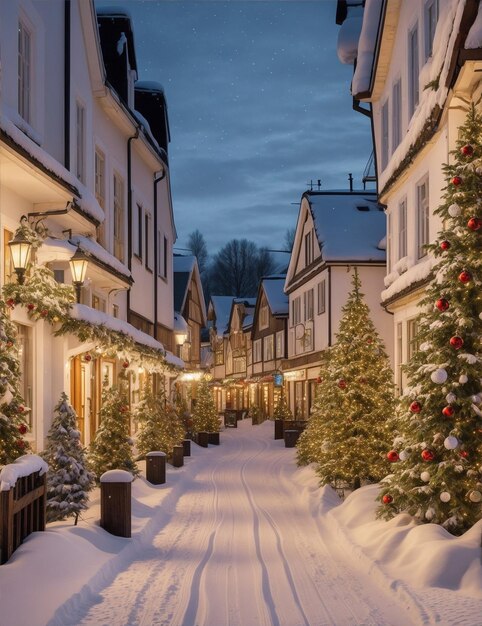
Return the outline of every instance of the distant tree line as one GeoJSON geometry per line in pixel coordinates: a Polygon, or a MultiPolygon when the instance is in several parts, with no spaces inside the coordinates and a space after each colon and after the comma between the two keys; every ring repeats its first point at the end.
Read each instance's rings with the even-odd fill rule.
{"type": "MultiPolygon", "coordinates": [[[[254,243],[246,239],[233,239],[225,244],[217,253],[210,258],[204,237],[198,229],[189,234],[187,245],[197,259],[206,299],[208,299],[210,294],[219,295],[227,295],[237,297],[256,297],[259,282],[262,277],[272,274],[276,271],[276,265],[272,253],[265,247],[259,247],[254,243]]],[[[294,236],[294,232],[288,231],[285,237],[285,244],[286,250],[291,250],[294,236]]]]}

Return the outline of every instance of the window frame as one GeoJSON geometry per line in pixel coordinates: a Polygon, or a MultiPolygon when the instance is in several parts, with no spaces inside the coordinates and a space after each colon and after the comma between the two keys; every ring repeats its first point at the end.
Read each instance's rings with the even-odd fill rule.
{"type": "Polygon", "coordinates": [[[423,259],[427,254],[427,250],[423,247],[430,242],[430,224],[429,189],[429,177],[427,173],[417,184],[416,189],[417,224],[417,259],[423,259]],[[424,187],[426,191],[425,196],[421,199],[421,192],[424,187]]]}
{"type": "Polygon", "coordinates": [[[75,102],[75,129],[76,133],[75,158],[75,175],[80,182],[85,185],[86,181],[86,106],[78,97],[75,102]]]}
{"type": "Polygon", "coordinates": [[[313,248],[313,228],[304,234],[304,240],[305,262],[305,267],[308,267],[312,263],[314,259],[313,248]]]}
{"type": "Polygon", "coordinates": [[[263,337],[263,361],[270,361],[274,360],[275,356],[274,336],[275,335],[271,334],[263,337]]]}
{"type": "Polygon", "coordinates": [[[398,260],[399,260],[407,256],[408,252],[407,246],[408,242],[407,219],[407,199],[405,195],[400,201],[398,207],[398,260]]]}
{"type": "Polygon", "coordinates": [[[153,271],[152,264],[152,255],[150,243],[150,234],[152,230],[152,216],[147,210],[144,215],[145,245],[145,266],[147,270],[151,272],[153,271]]]}
{"type": "Polygon", "coordinates": [[[400,77],[393,83],[392,90],[392,132],[391,153],[393,154],[401,142],[402,128],[402,102],[401,79],[400,77]]]}
{"type": "Polygon", "coordinates": [[[419,103],[420,94],[419,89],[420,59],[419,32],[419,25],[417,20],[408,33],[408,83],[409,87],[408,92],[409,114],[409,118],[412,117],[419,103]]]}
{"type": "Polygon", "coordinates": [[[276,331],[275,344],[275,358],[284,358],[285,354],[285,335],[284,330],[276,331]]]}
{"type": "Polygon", "coordinates": [[[325,313],[326,309],[326,279],[323,279],[317,283],[317,314],[319,315],[325,313]]]}
{"type": "Polygon", "coordinates": [[[113,208],[113,228],[114,250],[114,256],[123,263],[124,261],[124,244],[125,240],[124,223],[124,215],[125,211],[124,204],[124,179],[118,172],[114,171],[113,174],[113,196],[112,200],[113,208]]]}
{"type": "Polygon", "coordinates": [[[426,0],[424,7],[424,48],[425,62],[433,55],[433,43],[439,17],[439,4],[438,0],[426,0]]]}
{"type": "Polygon", "coordinates": [[[304,321],[309,321],[314,319],[314,292],[313,288],[312,288],[305,291],[303,295],[304,295],[304,321]]]}
{"type": "Polygon", "coordinates": [[[385,170],[388,164],[389,154],[389,99],[387,98],[383,104],[381,108],[381,171],[385,170]]]}

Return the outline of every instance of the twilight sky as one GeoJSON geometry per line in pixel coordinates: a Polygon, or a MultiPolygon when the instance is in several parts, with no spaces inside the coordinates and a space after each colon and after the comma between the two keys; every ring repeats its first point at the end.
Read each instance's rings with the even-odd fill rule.
{"type": "MultiPolygon", "coordinates": [[[[185,1],[173,0],[114,0],[113,5],[128,8],[133,20],[139,79],[159,81],[164,87],[168,103],[171,138],[169,153],[174,211],[178,237],[176,248],[185,247],[189,233],[198,228],[204,235],[210,253],[214,253],[232,238],[246,238],[269,248],[283,248],[285,231],[295,226],[301,194],[307,189],[307,181],[321,179],[323,189],[348,188],[348,171],[353,173],[356,186],[361,187],[361,176],[371,151],[369,119],[352,110],[349,88],[353,67],[341,65],[335,53],[339,27],[335,23],[336,0],[231,0],[227,2],[216,0],[185,1]]],[[[110,4],[103,0],[98,5],[110,4]]]]}

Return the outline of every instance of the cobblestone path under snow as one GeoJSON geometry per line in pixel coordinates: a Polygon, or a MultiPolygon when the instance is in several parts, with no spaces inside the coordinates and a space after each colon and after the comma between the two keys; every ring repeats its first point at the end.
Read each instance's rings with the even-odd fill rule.
{"type": "Polygon", "coordinates": [[[113,574],[88,593],[80,594],[74,610],[62,623],[86,626],[316,626],[371,625],[409,626],[411,620],[393,607],[392,601],[365,576],[357,572],[347,553],[342,551],[310,506],[311,498],[290,479],[294,471],[294,450],[284,448],[283,441],[273,441],[273,423],[253,427],[247,419],[239,427],[221,433],[221,446],[202,451],[194,445],[193,457],[186,459],[182,480],[183,491],[152,524],[157,526],[151,534],[153,539],[142,543],[122,571],[113,574]]]}

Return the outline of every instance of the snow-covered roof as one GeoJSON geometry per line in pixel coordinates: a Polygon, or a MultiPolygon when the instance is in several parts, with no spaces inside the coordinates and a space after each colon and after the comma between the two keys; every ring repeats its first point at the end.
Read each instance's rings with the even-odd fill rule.
{"type": "Polygon", "coordinates": [[[174,315],[174,332],[183,333],[188,331],[188,325],[186,321],[179,312],[175,312],[174,315]]]}
{"type": "MultiPolygon", "coordinates": [[[[366,0],[363,16],[363,21],[358,42],[358,48],[355,55],[357,63],[352,82],[352,91],[353,95],[359,94],[367,92],[370,88],[374,63],[374,57],[377,41],[377,37],[384,0],[366,0]]],[[[348,57],[348,49],[346,51],[348,57]]]]}
{"type": "Polygon", "coordinates": [[[144,80],[142,81],[136,81],[135,85],[135,89],[138,90],[153,92],[153,91],[158,92],[164,93],[164,89],[161,83],[154,81],[150,81],[144,80]]]}
{"type": "Polygon", "coordinates": [[[426,259],[418,263],[414,263],[414,261],[408,257],[401,259],[393,268],[391,273],[385,277],[385,284],[387,288],[381,293],[381,298],[383,302],[388,300],[412,286],[427,279],[430,273],[437,262],[436,258],[429,255],[426,259]]]}
{"type": "Polygon", "coordinates": [[[224,333],[228,330],[228,326],[230,317],[232,302],[233,304],[234,297],[230,296],[211,296],[210,301],[215,317],[215,329],[218,337],[222,337],[224,333]]]}
{"type": "Polygon", "coordinates": [[[482,47],[482,7],[479,2],[478,14],[475,21],[470,29],[465,42],[465,49],[476,49],[482,47]]]}
{"type": "Polygon", "coordinates": [[[361,6],[351,6],[347,8],[347,16],[341,27],[338,35],[337,52],[340,62],[344,64],[353,64],[357,56],[359,39],[363,20],[363,7],[361,6]]]}
{"type": "Polygon", "coordinates": [[[262,287],[265,293],[271,313],[275,316],[278,315],[287,315],[289,312],[289,300],[288,295],[284,293],[284,284],[286,279],[286,275],[276,275],[263,278],[262,283],[262,287]]]}
{"type": "Polygon", "coordinates": [[[187,272],[192,273],[196,260],[196,256],[179,256],[175,255],[173,258],[173,272],[187,272]]]}
{"type": "Polygon", "coordinates": [[[131,273],[125,265],[94,240],[88,237],[77,235],[73,235],[70,240],[73,243],[81,248],[85,252],[117,272],[127,277],[131,277],[131,273]]]}
{"type": "Polygon", "coordinates": [[[96,14],[102,16],[121,17],[131,19],[131,15],[129,11],[123,7],[111,5],[105,5],[98,7],[96,5],[96,14]]]}
{"type": "Polygon", "coordinates": [[[254,315],[253,314],[249,314],[245,316],[243,320],[242,327],[243,329],[247,329],[251,327],[253,323],[254,317],[254,315]]]}
{"type": "Polygon", "coordinates": [[[379,243],[386,233],[386,216],[377,201],[376,193],[366,192],[305,192],[304,196],[308,201],[314,224],[316,234],[322,250],[322,257],[325,262],[348,261],[384,261],[386,256],[385,250],[379,249],[379,243]]]}
{"type": "Polygon", "coordinates": [[[104,212],[97,201],[94,194],[86,187],[70,172],[53,157],[49,154],[26,134],[27,131],[22,130],[18,127],[23,123],[20,117],[15,123],[0,113],[0,128],[12,141],[26,152],[33,160],[37,162],[45,169],[73,189],[78,192],[78,198],[76,198],[76,202],[81,211],[93,218],[98,222],[103,222],[105,218],[104,212]]]}

